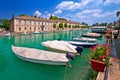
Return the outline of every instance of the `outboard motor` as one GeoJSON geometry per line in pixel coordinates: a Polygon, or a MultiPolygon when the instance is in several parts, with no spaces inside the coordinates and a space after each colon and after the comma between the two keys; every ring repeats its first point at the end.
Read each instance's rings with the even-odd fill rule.
{"type": "Polygon", "coordinates": [[[78,52],[81,56],[82,50],[83,52],[83,47],[81,46],[77,46],[76,51],[77,49],[77,54],[78,52]]]}
{"type": "Polygon", "coordinates": [[[70,52],[69,51],[66,55],[67,58],[70,59],[74,60],[74,54],[70,52]]]}

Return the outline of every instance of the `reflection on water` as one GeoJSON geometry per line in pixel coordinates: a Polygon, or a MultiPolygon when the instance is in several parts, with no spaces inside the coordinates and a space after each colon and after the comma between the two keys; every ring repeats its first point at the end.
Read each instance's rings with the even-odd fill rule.
{"type": "MultiPolygon", "coordinates": [[[[81,33],[85,33],[87,31],[83,30],[80,30],[82,31],[71,31],[67,32],[49,33],[37,34],[25,35],[21,35],[9,37],[0,37],[0,80],[65,80],[64,78],[64,76],[66,79],[67,80],[76,80],[72,78],[75,78],[83,80],[87,80],[88,79],[83,79],[83,77],[88,77],[87,73],[89,72],[89,66],[88,62],[84,62],[86,61],[80,57],[75,58],[75,60],[73,61],[71,61],[72,67],[68,69],[66,76],[67,77],[65,77],[66,68],[67,67],[59,66],[54,66],[39,64],[32,63],[24,61],[20,59],[14,55],[11,49],[11,45],[21,46],[35,48],[40,49],[44,49],[44,48],[40,43],[44,41],[51,40],[55,40],[60,38],[62,40],[71,40],[73,36],[80,36],[81,33]],[[85,75],[83,76],[79,76],[79,74],[85,75]]],[[[84,49],[84,53],[83,51],[82,56],[86,55],[88,53],[88,49],[84,49]]],[[[101,40],[97,40],[99,41],[103,40],[103,37],[101,40]]]]}
{"type": "Polygon", "coordinates": [[[3,72],[5,71],[3,70],[5,70],[7,65],[9,62],[9,61],[4,53],[0,52],[0,73],[3,72]]]}
{"type": "Polygon", "coordinates": [[[14,39],[14,45],[21,46],[35,47],[40,46],[38,47],[42,46],[39,44],[44,41],[51,40],[61,39],[64,40],[71,40],[74,34],[75,35],[76,34],[77,36],[76,32],[60,32],[58,33],[46,33],[38,34],[24,35],[15,36],[14,39]]]}

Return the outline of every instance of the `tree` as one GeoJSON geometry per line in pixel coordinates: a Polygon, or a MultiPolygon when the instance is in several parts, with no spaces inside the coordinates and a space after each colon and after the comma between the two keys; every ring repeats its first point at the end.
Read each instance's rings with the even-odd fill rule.
{"type": "Polygon", "coordinates": [[[67,19],[63,18],[58,18],[58,20],[63,20],[67,21],[67,19]]]}
{"type": "Polygon", "coordinates": [[[119,10],[116,14],[117,18],[118,16],[119,18],[120,12],[119,10]]]}
{"type": "Polygon", "coordinates": [[[59,18],[57,16],[53,16],[51,15],[49,19],[56,20],[59,18]]]}
{"type": "Polygon", "coordinates": [[[96,23],[91,26],[99,26],[99,23],[96,23]]]}
{"type": "Polygon", "coordinates": [[[70,28],[71,28],[71,25],[67,26],[70,28]]]}
{"type": "Polygon", "coordinates": [[[112,22],[107,24],[109,25],[107,26],[112,26],[113,25],[112,22]]]}
{"type": "Polygon", "coordinates": [[[10,21],[7,19],[1,19],[0,22],[0,27],[5,28],[7,30],[9,30],[10,25],[9,27],[10,24],[10,21]]]}
{"type": "Polygon", "coordinates": [[[54,22],[53,27],[54,28],[56,28],[56,24],[54,22]]]}
{"type": "Polygon", "coordinates": [[[67,23],[66,24],[65,22],[64,27],[67,28],[67,23]]]}
{"type": "Polygon", "coordinates": [[[28,15],[22,14],[18,15],[21,16],[26,16],[28,15]]]}
{"type": "Polygon", "coordinates": [[[59,23],[59,28],[63,28],[63,23],[59,23]]]}

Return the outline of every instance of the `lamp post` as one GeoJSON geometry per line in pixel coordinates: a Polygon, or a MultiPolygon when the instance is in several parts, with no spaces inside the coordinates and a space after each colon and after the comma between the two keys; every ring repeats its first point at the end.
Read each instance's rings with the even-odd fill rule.
{"type": "Polygon", "coordinates": [[[118,34],[119,36],[120,24],[120,19],[119,17],[118,24],[119,22],[118,29],[118,34]]]}
{"type": "MultiPolygon", "coordinates": [[[[120,17],[118,20],[118,34],[119,36],[120,24],[120,17]]],[[[116,14],[117,18],[118,16],[119,18],[120,12],[119,10],[116,14]]]]}

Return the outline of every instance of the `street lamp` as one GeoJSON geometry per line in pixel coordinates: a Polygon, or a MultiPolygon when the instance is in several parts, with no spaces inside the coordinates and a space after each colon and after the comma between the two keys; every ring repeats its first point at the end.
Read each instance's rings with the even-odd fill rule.
{"type": "MultiPolygon", "coordinates": [[[[120,17],[118,20],[118,34],[119,36],[120,24],[120,17]]],[[[118,16],[119,18],[120,12],[119,10],[116,14],[117,18],[118,16]]]]}
{"type": "Polygon", "coordinates": [[[119,35],[120,25],[120,19],[119,17],[118,24],[118,33],[119,35]]]}

